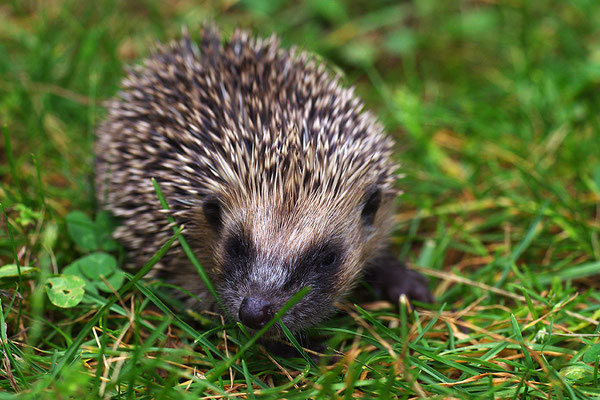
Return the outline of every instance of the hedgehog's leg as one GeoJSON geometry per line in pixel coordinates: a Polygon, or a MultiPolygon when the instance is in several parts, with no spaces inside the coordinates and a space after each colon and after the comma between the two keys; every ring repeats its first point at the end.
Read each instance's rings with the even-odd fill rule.
{"type": "Polygon", "coordinates": [[[366,279],[374,288],[378,296],[386,299],[396,304],[400,296],[404,294],[411,300],[415,300],[427,303],[432,303],[434,298],[429,289],[427,284],[427,280],[424,276],[417,272],[409,269],[388,251],[385,251],[369,262],[366,279]]]}

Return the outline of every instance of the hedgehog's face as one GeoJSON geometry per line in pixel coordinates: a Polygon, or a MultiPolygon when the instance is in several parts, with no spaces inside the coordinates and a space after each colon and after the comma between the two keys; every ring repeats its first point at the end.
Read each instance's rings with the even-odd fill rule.
{"type": "MultiPolygon", "coordinates": [[[[215,262],[214,279],[220,296],[231,317],[238,319],[251,329],[259,329],[297,292],[308,285],[310,292],[285,314],[282,320],[289,329],[296,331],[317,323],[334,311],[334,304],[350,291],[363,270],[365,263],[375,250],[376,245],[386,233],[393,195],[382,195],[381,190],[365,189],[363,195],[315,206],[315,199],[298,200],[292,207],[269,200],[231,207],[220,200],[211,199],[204,203],[204,215],[216,233],[213,245],[215,262]]],[[[269,334],[278,334],[275,327],[269,334]]]]}

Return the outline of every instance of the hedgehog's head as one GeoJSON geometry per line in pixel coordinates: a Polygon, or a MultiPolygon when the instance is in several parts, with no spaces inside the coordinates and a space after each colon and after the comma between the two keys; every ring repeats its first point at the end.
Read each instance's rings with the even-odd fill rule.
{"type": "Polygon", "coordinates": [[[393,219],[392,210],[396,192],[393,188],[393,166],[387,157],[388,153],[361,151],[346,159],[338,157],[335,165],[327,162],[326,151],[321,162],[310,162],[310,157],[292,161],[284,158],[277,160],[277,173],[269,176],[267,167],[253,172],[250,179],[240,179],[243,185],[232,184],[216,194],[205,197],[202,213],[211,231],[214,260],[213,278],[220,296],[230,316],[238,319],[253,330],[262,327],[293,295],[304,287],[310,287],[308,294],[285,314],[282,320],[287,327],[295,332],[314,324],[333,312],[335,303],[350,291],[363,271],[365,264],[385,241],[393,219]],[[369,154],[368,159],[358,159],[364,154],[369,154]]]}
{"type": "MultiPolygon", "coordinates": [[[[280,49],[275,39],[254,39],[239,31],[224,45],[215,32],[207,31],[198,49],[187,38],[167,48],[161,48],[141,67],[133,69],[123,86],[120,98],[109,105],[109,119],[101,130],[97,174],[100,189],[109,182],[109,207],[127,221],[120,234],[131,248],[146,248],[151,249],[171,232],[161,214],[148,212],[157,199],[146,180],[151,176],[157,177],[173,206],[173,214],[185,227],[192,247],[208,270],[230,315],[255,329],[261,326],[296,292],[307,285],[311,291],[282,318],[292,331],[311,325],[333,311],[333,304],[352,288],[367,262],[384,240],[391,226],[395,165],[390,159],[392,143],[369,113],[362,111],[362,105],[351,89],[343,88],[338,78],[330,76],[324,66],[306,53],[280,49]]],[[[176,282],[202,296],[206,292],[179,262],[180,252],[166,263],[165,273],[177,276],[176,282]]]]}
{"type": "Polygon", "coordinates": [[[341,299],[353,287],[361,273],[366,262],[373,254],[387,232],[392,208],[393,196],[374,186],[358,189],[356,194],[330,203],[319,202],[316,198],[306,198],[290,204],[284,199],[279,200],[274,196],[258,203],[230,206],[220,199],[212,198],[205,201],[204,212],[216,234],[213,246],[216,266],[214,276],[219,294],[229,314],[253,329],[259,329],[297,292],[308,285],[310,292],[283,317],[283,321],[290,330],[298,330],[314,324],[332,312],[334,302],[341,299]]]}

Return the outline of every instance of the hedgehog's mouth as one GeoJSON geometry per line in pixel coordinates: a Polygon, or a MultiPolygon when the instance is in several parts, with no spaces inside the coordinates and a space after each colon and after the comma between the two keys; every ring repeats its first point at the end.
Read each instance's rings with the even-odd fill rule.
{"type": "Polygon", "coordinates": [[[281,320],[273,324],[266,332],[265,336],[279,337],[284,336],[281,324],[292,332],[299,332],[320,322],[334,311],[333,303],[336,296],[330,292],[329,287],[324,287],[317,282],[303,279],[294,281],[287,279],[261,279],[260,283],[246,269],[244,274],[239,270],[234,273],[228,273],[226,278],[217,281],[217,289],[231,319],[241,323],[252,332],[258,332],[268,324],[283,307],[287,308],[289,302],[295,302],[282,316],[281,320]],[[305,286],[311,287],[299,300],[292,300],[305,286]]]}
{"type": "MultiPolygon", "coordinates": [[[[262,336],[266,338],[276,338],[285,336],[281,325],[283,324],[290,332],[300,332],[320,322],[335,311],[333,304],[327,301],[318,301],[320,297],[315,298],[309,294],[294,305],[281,317],[280,321],[275,322],[262,336]]],[[[273,319],[278,311],[289,301],[291,297],[289,297],[275,301],[268,301],[265,297],[253,296],[252,295],[241,298],[242,293],[238,293],[239,297],[235,300],[231,298],[225,299],[225,304],[229,311],[231,318],[242,323],[247,330],[253,334],[259,331],[273,319]]]]}

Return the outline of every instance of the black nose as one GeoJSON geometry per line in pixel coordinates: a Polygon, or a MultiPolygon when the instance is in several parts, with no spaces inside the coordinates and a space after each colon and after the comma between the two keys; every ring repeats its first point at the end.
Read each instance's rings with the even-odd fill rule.
{"type": "Polygon", "coordinates": [[[239,318],[242,323],[248,327],[254,329],[259,329],[265,325],[274,315],[271,304],[263,299],[250,297],[244,299],[240,305],[239,314],[239,318]]]}

